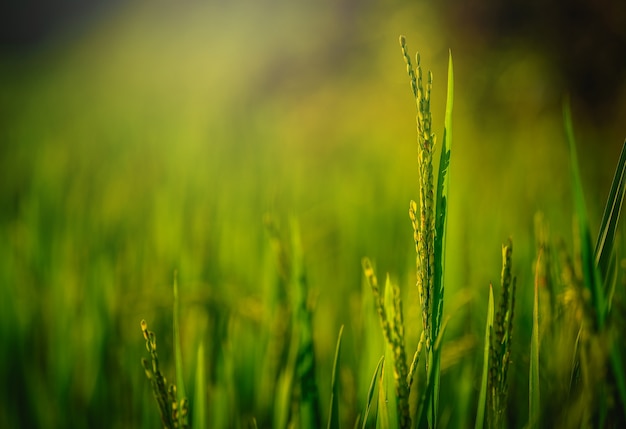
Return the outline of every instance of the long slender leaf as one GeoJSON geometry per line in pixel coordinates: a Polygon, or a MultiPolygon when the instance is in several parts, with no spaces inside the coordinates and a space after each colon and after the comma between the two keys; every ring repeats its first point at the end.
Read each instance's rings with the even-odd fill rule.
{"type": "Polygon", "coordinates": [[[368,390],[367,397],[366,407],[363,416],[362,425],[362,429],[365,429],[367,424],[376,386],[376,383],[383,366],[384,362],[384,354],[378,362],[368,390]]]}
{"type": "MultiPolygon", "coordinates": [[[[447,203],[449,183],[449,168],[452,138],[452,116],[454,92],[454,81],[452,57],[449,52],[446,111],[444,125],[444,135],[439,164],[436,197],[436,204],[434,252],[435,265],[434,270],[433,313],[435,318],[432,324],[433,333],[431,337],[436,342],[439,338],[442,322],[444,294],[445,248],[447,225],[447,203]]],[[[437,427],[437,421],[440,384],[440,347],[435,347],[432,355],[429,359],[428,372],[432,371],[433,380],[429,418],[431,427],[437,427]]]]}
{"type": "Polygon", "coordinates": [[[380,372],[380,376],[378,384],[378,397],[376,427],[378,429],[389,429],[390,425],[389,406],[387,399],[387,381],[385,376],[386,364],[384,363],[381,368],[380,372]]]}
{"type": "MultiPolygon", "coordinates": [[[[600,272],[604,286],[609,288],[608,294],[607,313],[610,308],[610,303],[614,292],[617,275],[617,259],[614,250],[614,245],[616,233],[626,188],[626,141],[624,142],[607,201],[595,249],[595,259],[597,268],[600,272]]],[[[614,343],[611,346],[610,358],[614,379],[616,383],[624,412],[626,413],[626,374],[624,373],[623,362],[618,344],[614,343]]]]}
{"type": "Polygon", "coordinates": [[[414,427],[419,428],[427,427],[428,424],[432,428],[433,422],[430,415],[433,406],[432,397],[434,390],[435,377],[439,372],[439,362],[434,359],[434,357],[441,353],[441,346],[447,325],[448,324],[444,323],[437,340],[427,357],[429,360],[427,364],[429,369],[427,373],[427,382],[425,388],[422,390],[417,407],[416,417],[414,421],[414,427]],[[424,413],[424,411],[428,406],[428,412],[424,413]]]}
{"type": "Polygon", "coordinates": [[[617,342],[613,342],[611,349],[610,357],[613,373],[614,379],[617,385],[623,412],[626,414],[626,375],[624,371],[624,360],[623,362],[621,351],[617,342]]]}
{"type": "Polygon", "coordinates": [[[274,405],[274,428],[283,429],[289,427],[290,412],[292,404],[293,387],[295,375],[298,352],[299,336],[296,329],[292,334],[292,340],[286,364],[284,369],[280,374],[276,383],[276,391],[274,405]]]}
{"type": "Polygon", "coordinates": [[[610,262],[613,251],[616,232],[626,189],[626,140],[622,147],[622,149],[609,194],[601,224],[600,229],[595,248],[595,257],[596,263],[602,275],[603,280],[607,280],[610,262]]]}
{"type": "Polygon", "coordinates": [[[327,427],[329,429],[335,429],[339,428],[339,396],[338,377],[337,375],[339,367],[339,361],[341,349],[341,343],[344,326],[342,325],[339,331],[336,347],[336,350],[333,365],[331,383],[331,393],[328,422],[327,427]]]}
{"type": "Polygon", "coordinates": [[[293,286],[293,321],[294,327],[298,332],[298,351],[296,363],[296,377],[302,392],[300,400],[300,427],[305,428],[319,428],[322,423],[320,414],[319,395],[316,379],[316,362],[313,339],[313,320],[312,311],[308,304],[308,296],[309,292],[304,263],[299,225],[295,218],[291,220],[292,264],[292,277],[291,281],[293,286]]]}
{"type": "Polygon", "coordinates": [[[205,368],[205,362],[204,343],[202,340],[198,346],[196,363],[195,386],[193,409],[193,429],[203,429],[207,427],[206,412],[206,391],[205,387],[206,383],[205,368]]]}
{"type": "Polygon", "coordinates": [[[178,285],[178,274],[176,271],[174,274],[173,295],[174,293],[173,314],[174,343],[175,351],[175,363],[176,375],[177,395],[179,399],[186,398],[186,393],[184,385],[184,379],[182,355],[182,349],[180,333],[180,305],[178,285]]]}
{"type": "Polygon", "coordinates": [[[530,355],[529,396],[529,415],[530,427],[537,427],[539,423],[540,413],[540,396],[539,373],[539,283],[540,267],[542,255],[542,251],[540,251],[537,261],[535,273],[533,316],[530,355]]]}
{"type": "MultiPolygon", "coordinates": [[[[386,393],[386,401],[388,408],[387,412],[389,425],[394,428],[399,426],[400,417],[398,407],[399,398],[396,395],[394,375],[396,366],[396,359],[393,345],[386,340],[385,349],[385,360],[384,364],[386,372],[390,376],[385,379],[384,386],[386,393]]],[[[396,309],[394,305],[393,287],[387,275],[385,286],[383,303],[387,319],[389,323],[391,330],[393,330],[393,324],[396,319],[396,309]]]]}
{"type": "Polygon", "coordinates": [[[484,419],[487,393],[487,389],[489,370],[489,359],[491,339],[494,317],[494,303],[493,288],[490,284],[489,293],[487,319],[485,331],[485,335],[483,367],[477,412],[477,415],[475,425],[475,429],[482,429],[484,426],[484,419]]]}
{"type": "Polygon", "coordinates": [[[443,281],[445,265],[445,242],[447,227],[447,202],[449,183],[449,167],[451,151],[452,133],[453,84],[453,69],[451,53],[449,57],[448,76],[448,88],[445,118],[444,135],[439,164],[436,195],[436,210],[434,250],[435,263],[434,272],[434,288],[433,307],[436,312],[436,318],[433,322],[433,333],[432,338],[436,339],[440,329],[442,320],[444,283],[443,281]]]}
{"type": "Polygon", "coordinates": [[[589,290],[591,294],[593,307],[597,317],[596,322],[598,328],[602,329],[604,325],[606,313],[606,308],[605,297],[600,274],[596,268],[594,253],[594,249],[592,245],[586,209],[583,189],[579,171],[576,147],[569,103],[565,102],[563,110],[565,129],[570,151],[571,176],[575,209],[578,225],[578,232],[580,236],[580,249],[584,284],[589,290]]]}

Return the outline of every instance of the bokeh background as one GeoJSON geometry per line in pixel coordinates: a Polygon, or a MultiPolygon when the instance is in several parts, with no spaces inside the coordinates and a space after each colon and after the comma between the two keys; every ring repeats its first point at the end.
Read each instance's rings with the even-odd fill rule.
{"type": "MultiPolygon", "coordinates": [[[[254,363],[264,350],[257,342],[268,313],[266,298],[277,269],[262,218],[269,212],[288,235],[290,221],[299,225],[309,283],[315,303],[315,336],[319,383],[325,407],[337,330],[344,323],[343,420],[352,422],[382,349],[364,352],[363,343],[381,332],[364,332],[362,320],[376,317],[372,309],[362,305],[361,257],[372,257],[382,278],[386,272],[405,290],[407,321],[418,328],[414,257],[408,202],[418,197],[415,109],[397,37],[406,34],[411,52],[420,51],[424,69],[434,72],[433,117],[436,134],[442,138],[448,52],[454,60],[455,90],[448,233],[447,310],[454,315],[449,334],[467,365],[452,360],[444,381],[464,373],[469,392],[478,390],[481,346],[471,333],[481,337],[489,281],[498,282],[502,243],[512,236],[518,284],[519,343],[528,344],[535,214],[542,211],[553,235],[571,243],[572,213],[568,158],[561,117],[564,97],[571,101],[592,231],[596,232],[626,129],[626,8],[622,2],[579,0],[566,3],[516,0],[502,4],[493,0],[425,2],[377,1],[101,1],[33,1],[0,4],[0,381],[0,427],[158,427],[160,419],[139,359],[146,354],[138,322],[144,318],[157,333],[162,364],[173,380],[171,285],[174,270],[178,270],[182,303],[183,357],[191,386],[199,337],[208,341],[210,395],[218,393],[224,362],[233,362],[229,408],[242,415],[260,415],[254,363]]],[[[521,351],[516,362],[522,387],[527,357],[521,351]]],[[[450,426],[468,417],[449,409],[450,426]]]]}

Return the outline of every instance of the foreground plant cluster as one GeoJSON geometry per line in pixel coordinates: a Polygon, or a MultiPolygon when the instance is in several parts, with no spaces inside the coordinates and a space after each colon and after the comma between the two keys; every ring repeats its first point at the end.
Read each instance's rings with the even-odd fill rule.
{"type": "MultiPolygon", "coordinates": [[[[142,319],[141,327],[150,359],[142,361],[155,398],[164,428],[209,427],[218,423],[231,427],[345,427],[347,416],[355,415],[350,427],[403,428],[447,427],[445,409],[455,408],[449,397],[441,395],[442,353],[447,344],[445,336],[449,316],[444,314],[446,227],[452,134],[453,68],[449,57],[447,99],[443,137],[440,146],[433,131],[430,102],[433,77],[429,71],[424,77],[418,52],[414,65],[403,37],[399,40],[417,110],[417,124],[419,195],[409,205],[409,218],[413,228],[416,256],[416,286],[419,303],[409,303],[408,312],[419,313],[420,327],[412,330],[407,326],[400,287],[387,276],[385,283],[379,282],[374,263],[367,257],[362,260],[363,277],[370,290],[364,300],[380,321],[380,331],[367,334],[383,337],[379,363],[370,369],[370,384],[360,404],[349,404],[342,396],[342,358],[343,326],[339,329],[331,374],[317,374],[312,302],[303,261],[298,224],[294,220],[289,227],[290,240],[286,240],[275,219],[266,217],[266,228],[276,261],[278,284],[271,303],[260,373],[253,374],[260,393],[254,411],[236,409],[235,392],[208,393],[205,371],[206,361],[202,342],[197,349],[194,397],[190,400],[185,393],[180,336],[178,286],[174,280],[174,336],[176,383],[169,385],[158,363],[156,336],[142,319]],[[320,389],[319,377],[328,378],[330,390],[320,389]],[[439,162],[435,164],[435,151],[439,145],[439,162]],[[418,338],[407,338],[408,334],[418,331],[418,338]],[[407,344],[418,344],[410,351],[407,344]]],[[[626,185],[626,151],[622,149],[597,238],[593,241],[588,222],[569,107],[564,106],[564,123],[571,156],[571,183],[575,202],[573,249],[550,237],[548,224],[539,213],[535,220],[534,285],[517,283],[512,239],[502,246],[502,265],[499,285],[485,288],[484,300],[488,303],[484,333],[479,336],[482,347],[482,371],[475,373],[476,387],[460,395],[470,409],[463,427],[623,427],[626,423],[626,375],[624,371],[624,286],[621,282],[618,223],[626,185]],[[516,298],[521,289],[533,290],[532,325],[529,344],[518,331],[516,298]],[[527,371],[526,402],[512,402],[509,390],[514,371],[527,371]],[[512,366],[515,347],[526,351],[527,360],[512,366]]],[[[221,370],[227,373],[234,369],[222,366],[221,370]]]]}

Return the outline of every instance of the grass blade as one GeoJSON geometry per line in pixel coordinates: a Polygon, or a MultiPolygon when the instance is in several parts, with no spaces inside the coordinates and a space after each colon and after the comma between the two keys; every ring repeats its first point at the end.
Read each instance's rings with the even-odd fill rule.
{"type": "Polygon", "coordinates": [[[186,427],[186,406],[183,401],[187,402],[187,397],[184,385],[184,379],[182,355],[182,344],[180,334],[180,303],[178,285],[178,274],[176,270],[174,273],[173,292],[174,296],[173,311],[173,321],[175,356],[176,384],[177,397],[181,411],[182,425],[186,427]]]}
{"type": "MultiPolygon", "coordinates": [[[[435,262],[434,271],[433,308],[434,318],[432,325],[433,333],[432,338],[437,342],[439,338],[442,322],[444,295],[445,248],[447,225],[447,203],[449,183],[449,167],[451,151],[452,133],[452,115],[454,91],[452,56],[449,52],[447,99],[444,126],[444,135],[439,164],[436,197],[436,204],[434,250],[434,258],[435,262]]],[[[431,402],[429,416],[431,427],[437,427],[437,420],[440,385],[440,369],[441,347],[435,347],[428,366],[429,371],[433,371],[431,402]]]]}
{"type": "Polygon", "coordinates": [[[332,372],[331,385],[331,393],[328,422],[327,427],[329,429],[335,429],[339,428],[339,402],[338,379],[337,374],[339,366],[339,361],[341,349],[341,343],[344,326],[342,325],[339,331],[336,348],[332,372]]]}
{"type": "Polygon", "coordinates": [[[493,288],[490,284],[489,293],[488,308],[485,335],[483,369],[480,392],[477,411],[477,415],[475,425],[475,429],[482,429],[484,426],[484,421],[487,393],[487,389],[489,370],[489,361],[491,338],[491,334],[493,329],[494,313],[494,303],[493,288]]]}
{"type": "Polygon", "coordinates": [[[206,412],[206,391],[205,386],[206,382],[205,369],[205,362],[204,343],[202,340],[198,346],[196,363],[195,386],[193,408],[193,429],[202,429],[207,427],[206,412]]]}
{"type": "Polygon", "coordinates": [[[434,421],[430,420],[433,406],[432,397],[434,390],[435,377],[439,374],[440,368],[440,360],[435,360],[434,357],[438,355],[440,356],[441,350],[440,349],[446,329],[447,323],[444,323],[437,340],[428,356],[429,361],[427,362],[428,368],[426,385],[421,394],[418,403],[416,417],[414,421],[414,427],[418,428],[429,427],[434,427],[434,421]],[[425,414],[424,411],[428,406],[428,410],[425,414]]]}
{"type": "Polygon", "coordinates": [[[312,309],[309,304],[309,291],[303,256],[299,224],[293,218],[291,222],[292,262],[293,308],[293,326],[298,335],[297,339],[298,351],[295,370],[297,379],[301,389],[300,406],[300,422],[302,428],[321,428],[321,421],[318,388],[316,378],[316,362],[314,349],[313,324],[313,318],[312,309]]]}
{"type": "Polygon", "coordinates": [[[605,321],[606,311],[605,295],[602,287],[600,275],[595,264],[594,249],[591,242],[591,236],[590,234],[583,190],[578,165],[577,153],[569,104],[565,102],[563,110],[565,129],[570,151],[571,176],[574,200],[575,212],[577,217],[578,231],[580,235],[580,248],[584,285],[589,289],[592,299],[592,303],[596,316],[596,323],[598,328],[602,329],[605,321]]]}
{"type": "Polygon", "coordinates": [[[540,413],[540,397],[539,374],[539,303],[538,299],[539,295],[539,285],[540,265],[543,252],[544,251],[540,250],[537,260],[535,272],[533,315],[530,355],[529,395],[529,427],[537,427],[539,423],[540,413]]]}
{"type": "Polygon", "coordinates": [[[612,369],[614,379],[617,386],[621,402],[623,412],[626,414],[626,375],[624,371],[624,362],[622,358],[621,351],[617,342],[613,342],[611,347],[610,358],[612,369]]]}
{"type": "MultiPolygon", "coordinates": [[[[394,376],[396,369],[396,355],[394,350],[394,346],[390,341],[386,341],[385,348],[385,360],[384,365],[390,377],[386,378],[383,386],[386,392],[386,402],[388,406],[388,422],[391,427],[399,427],[401,414],[398,408],[399,402],[401,399],[397,396],[395,388],[395,381],[394,376]]],[[[383,303],[390,332],[393,332],[394,327],[393,325],[396,318],[396,312],[395,312],[393,288],[388,275],[386,278],[383,303]]]]}
{"type": "MultiPolygon", "coordinates": [[[[607,305],[607,313],[610,307],[610,300],[613,294],[617,277],[617,266],[616,255],[614,251],[614,243],[626,187],[626,141],[624,142],[607,201],[595,249],[595,261],[605,286],[609,286],[609,301],[607,305]]],[[[620,348],[614,341],[611,345],[610,358],[614,380],[617,386],[623,410],[626,414],[626,375],[624,371],[620,348]]]]}
{"type": "Polygon", "coordinates": [[[364,412],[362,424],[362,429],[365,429],[367,424],[368,419],[376,386],[376,382],[379,376],[383,366],[384,362],[384,354],[378,362],[368,390],[366,407],[364,412]]]}
{"type": "Polygon", "coordinates": [[[279,375],[276,385],[276,390],[274,404],[274,428],[283,429],[289,427],[290,423],[290,413],[292,406],[292,398],[296,363],[298,350],[297,335],[294,331],[292,335],[292,342],[289,351],[289,353],[285,367],[279,375]]]}
{"type": "Polygon", "coordinates": [[[624,198],[626,181],[626,140],[622,147],[622,149],[605,208],[595,249],[595,259],[603,280],[607,281],[610,262],[613,251],[617,227],[624,198]]]}
{"type": "Polygon", "coordinates": [[[380,376],[378,384],[378,399],[377,410],[376,429],[389,429],[390,425],[389,405],[387,399],[387,381],[385,377],[385,371],[386,363],[383,362],[380,372],[380,376]]]}
{"type": "Polygon", "coordinates": [[[449,178],[448,169],[450,161],[452,133],[453,81],[453,73],[452,58],[450,53],[449,59],[448,78],[448,86],[443,143],[441,151],[438,173],[436,196],[436,207],[434,251],[435,262],[434,271],[434,288],[433,307],[436,311],[436,318],[433,324],[433,334],[432,338],[436,339],[440,329],[442,320],[444,284],[443,280],[445,265],[445,242],[447,226],[447,202],[449,183],[449,178]]]}

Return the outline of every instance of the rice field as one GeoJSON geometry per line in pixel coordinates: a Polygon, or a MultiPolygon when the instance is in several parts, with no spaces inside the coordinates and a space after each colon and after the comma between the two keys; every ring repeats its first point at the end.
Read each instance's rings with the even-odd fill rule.
{"type": "Polygon", "coordinates": [[[331,6],[309,7],[284,4],[274,10],[247,1],[245,12],[232,4],[192,4],[185,8],[135,2],[63,38],[22,53],[4,52],[0,58],[0,375],[0,427],[74,428],[439,427],[622,427],[626,419],[626,376],[624,372],[624,237],[619,219],[624,190],[624,124],[609,117],[604,127],[595,127],[567,97],[553,88],[550,60],[517,47],[482,63],[463,42],[447,34],[430,7],[370,7],[350,21],[330,13],[331,6]]]}

